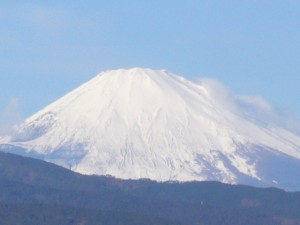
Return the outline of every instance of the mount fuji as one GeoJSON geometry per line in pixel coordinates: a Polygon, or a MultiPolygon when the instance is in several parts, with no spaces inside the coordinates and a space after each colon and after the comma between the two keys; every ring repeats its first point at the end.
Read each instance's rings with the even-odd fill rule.
{"type": "Polygon", "coordinates": [[[214,86],[209,87],[203,82],[196,83],[163,70],[134,68],[108,71],[101,73],[89,81],[32,116],[16,127],[16,134],[0,138],[0,150],[34,157],[54,163],[83,174],[109,175],[125,179],[137,179],[146,178],[159,181],[190,181],[215,180],[228,183],[262,186],[275,186],[291,190],[300,190],[300,135],[278,124],[266,122],[258,116],[246,110],[240,110],[240,106],[233,102],[224,104],[224,96],[214,94],[214,86]]]}

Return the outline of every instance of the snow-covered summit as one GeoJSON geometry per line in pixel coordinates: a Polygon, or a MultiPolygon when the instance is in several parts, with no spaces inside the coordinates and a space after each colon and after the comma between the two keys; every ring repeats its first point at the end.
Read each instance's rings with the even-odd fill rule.
{"type": "Polygon", "coordinates": [[[203,84],[198,84],[163,70],[157,70],[135,68],[126,70],[122,69],[103,72],[81,86],[35,114],[18,127],[18,135],[12,137],[11,141],[3,144],[24,149],[24,154],[29,154],[58,164],[84,174],[112,175],[121,178],[129,178],[133,179],[148,178],[159,181],[176,180],[182,181],[201,180],[218,180],[223,182],[268,185],[273,185],[277,184],[282,187],[293,188],[300,185],[300,181],[295,181],[292,185],[286,178],[284,170],[300,169],[300,137],[285,129],[275,125],[262,126],[259,122],[222,103],[222,98],[217,97],[203,84]],[[289,163],[284,168],[282,163],[289,163]]]}

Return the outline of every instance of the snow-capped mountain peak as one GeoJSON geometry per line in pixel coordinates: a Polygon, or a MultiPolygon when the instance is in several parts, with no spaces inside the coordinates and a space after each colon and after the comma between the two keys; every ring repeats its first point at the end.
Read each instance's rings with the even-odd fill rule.
{"type": "Polygon", "coordinates": [[[285,129],[275,125],[264,126],[227,104],[223,104],[222,97],[214,95],[213,90],[204,84],[192,82],[184,78],[170,73],[164,70],[157,70],[135,68],[126,70],[122,69],[103,72],[73,91],[51,104],[28,119],[18,127],[18,134],[5,144],[24,149],[24,154],[30,154],[58,164],[84,174],[101,174],[133,179],[148,178],[161,181],[174,180],[182,181],[199,180],[216,180],[232,183],[257,183],[263,185],[277,184],[289,187],[283,175],[270,172],[277,162],[292,161],[292,165],[300,169],[300,137],[285,129]]]}

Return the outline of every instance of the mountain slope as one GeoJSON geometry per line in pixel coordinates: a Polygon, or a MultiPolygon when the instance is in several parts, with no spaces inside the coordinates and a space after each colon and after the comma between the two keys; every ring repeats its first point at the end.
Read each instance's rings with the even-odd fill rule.
{"type": "Polygon", "coordinates": [[[176,180],[182,181],[201,180],[218,180],[223,182],[252,184],[264,186],[276,185],[289,189],[295,189],[300,187],[300,181],[287,178],[286,173],[299,178],[300,172],[300,137],[278,126],[261,123],[223,104],[222,99],[213,95],[210,90],[203,85],[194,83],[183,78],[165,71],[135,68],[127,70],[117,70],[104,72],[29,118],[18,128],[18,134],[8,140],[2,139],[2,148],[19,149],[18,153],[26,154],[55,163],[84,174],[112,175],[119,178],[130,179],[148,178],[159,181],[176,180]]]}

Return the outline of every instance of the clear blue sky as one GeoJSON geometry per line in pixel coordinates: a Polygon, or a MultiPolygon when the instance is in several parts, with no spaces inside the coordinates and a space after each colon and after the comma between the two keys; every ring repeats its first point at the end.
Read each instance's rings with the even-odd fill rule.
{"type": "Polygon", "coordinates": [[[11,1],[1,0],[0,5],[0,110],[4,109],[12,99],[17,99],[20,105],[20,112],[22,117],[28,116],[50,103],[100,72],[109,69],[137,67],[163,68],[191,79],[201,76],[217,79],[229,87],[234,94],[261,95],[274,105],[300,116],[300,0],[187,0],[183,1],[163,0],[81,1],[45,1],[11,1]]]}

